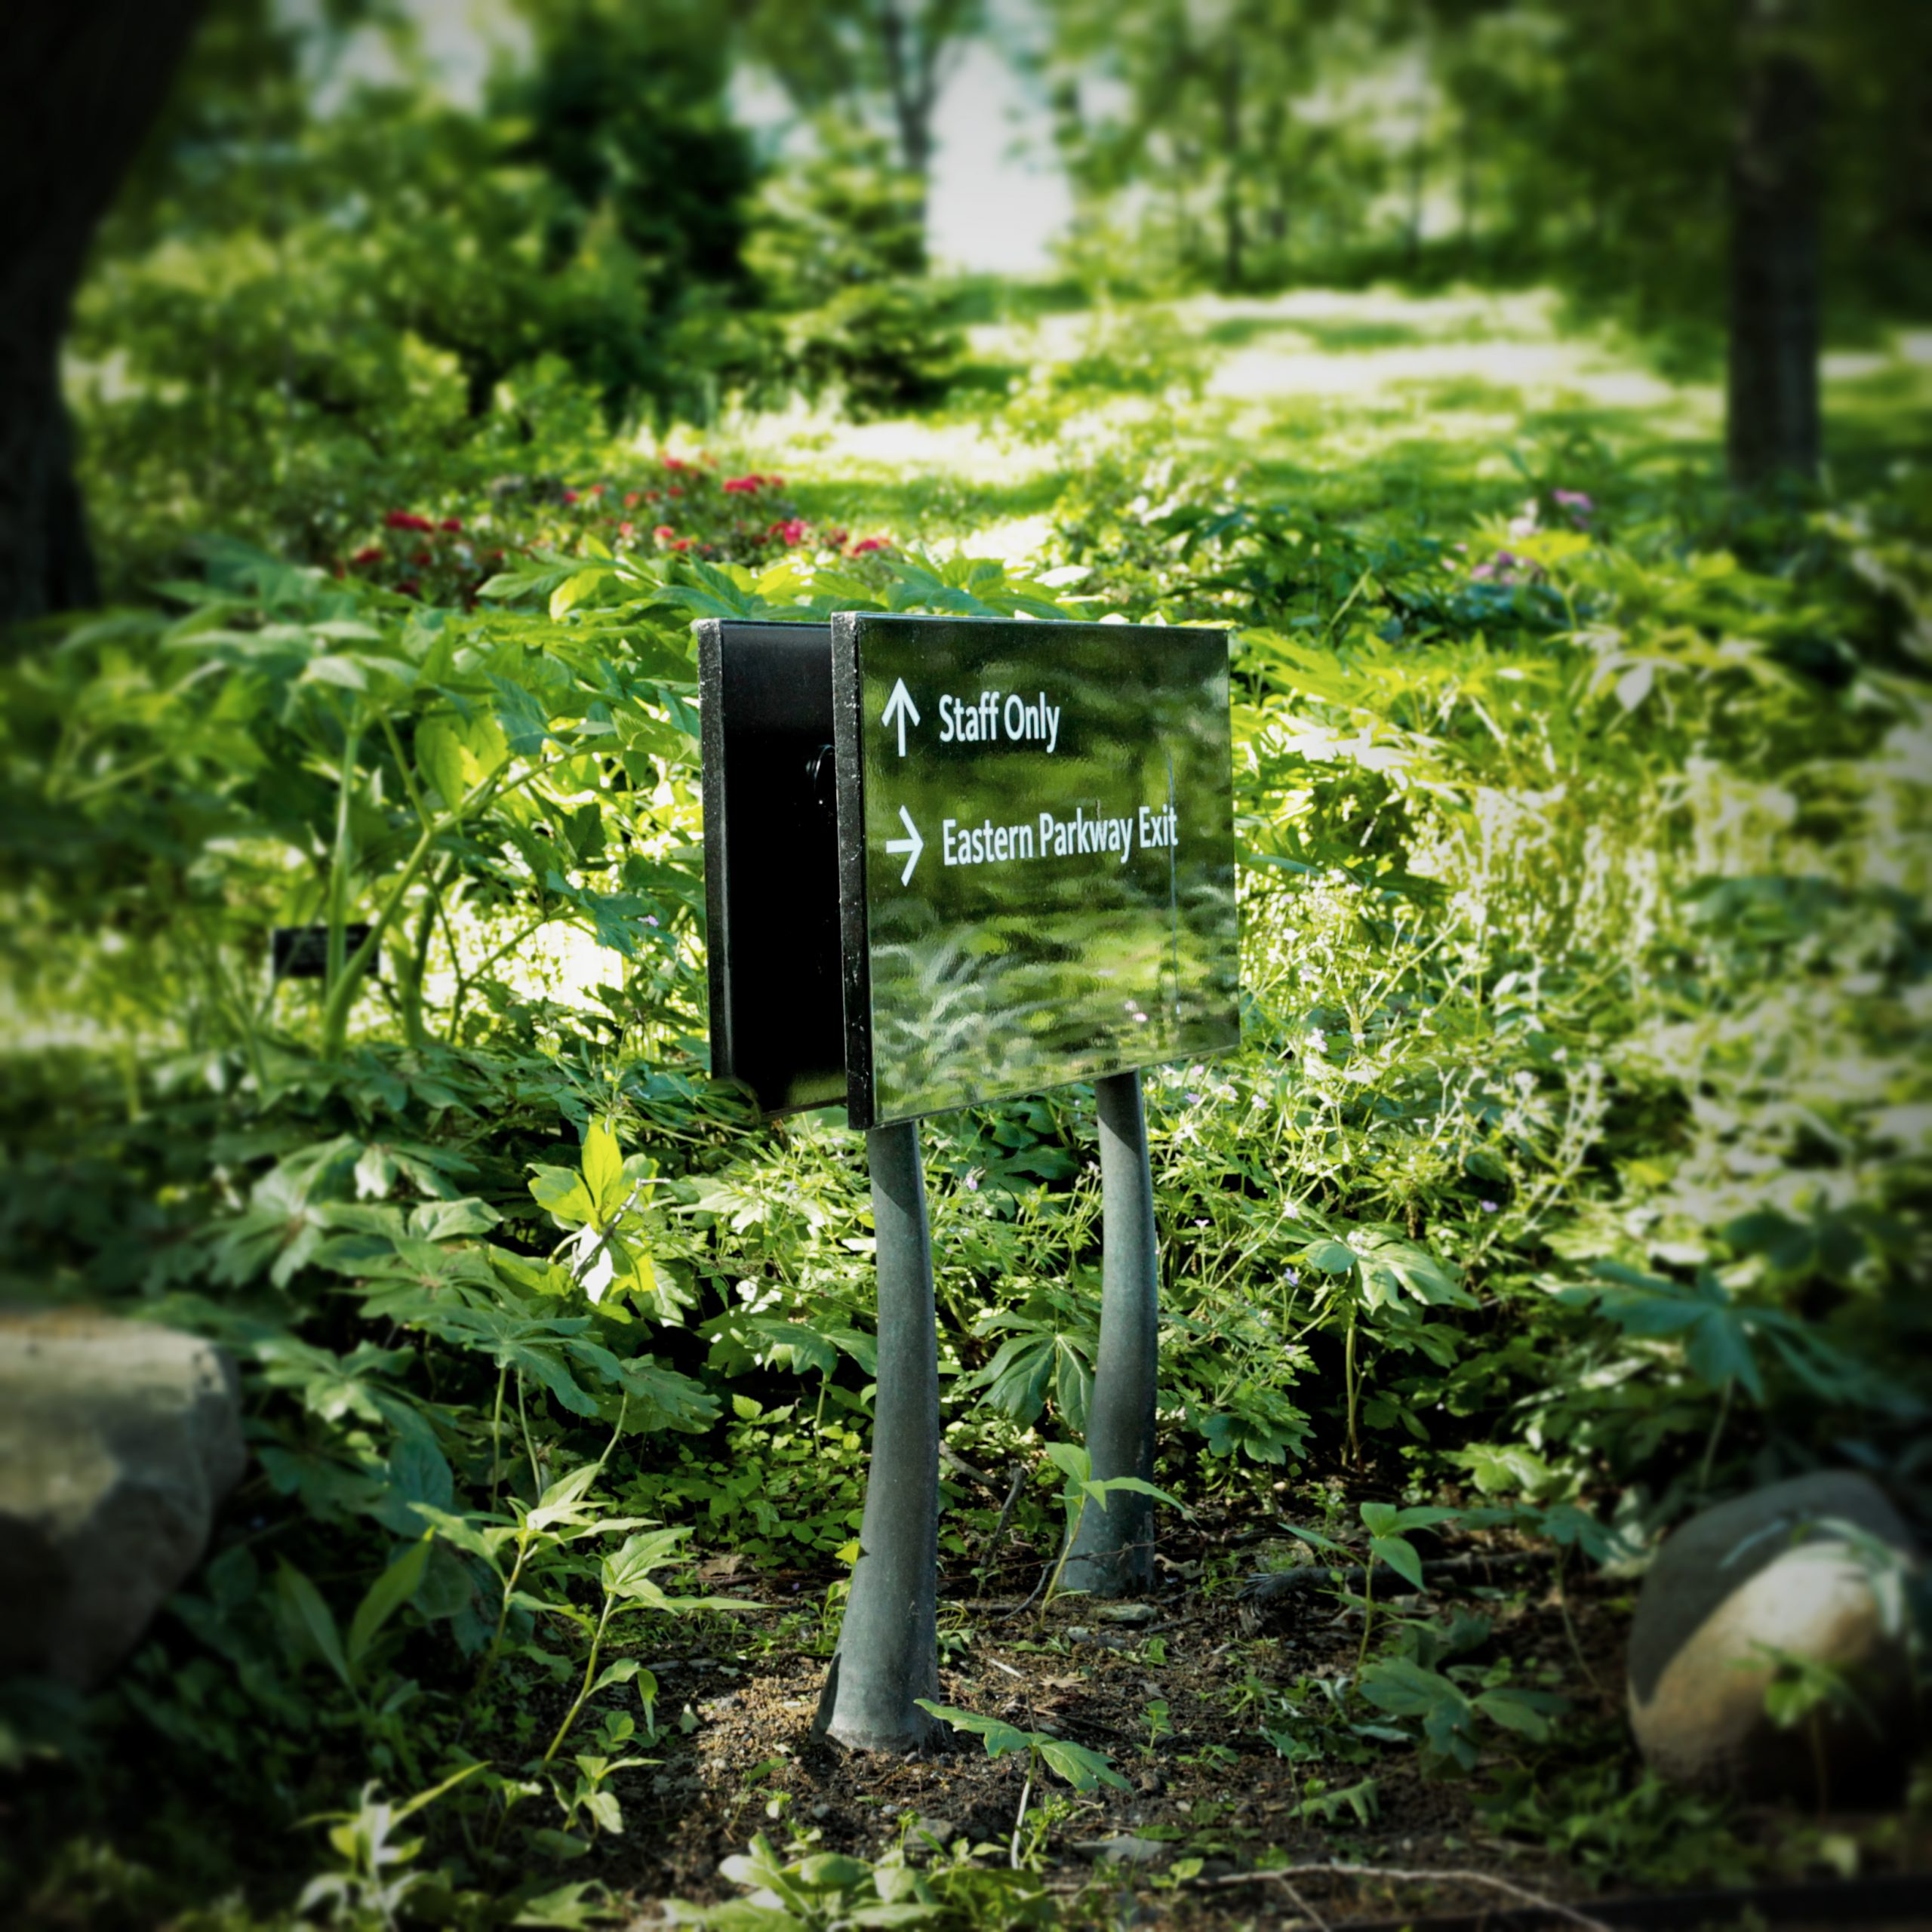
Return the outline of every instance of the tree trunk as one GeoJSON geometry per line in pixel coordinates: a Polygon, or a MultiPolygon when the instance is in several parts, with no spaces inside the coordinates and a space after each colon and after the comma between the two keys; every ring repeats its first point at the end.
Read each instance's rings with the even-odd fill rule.
{"type": "Polygon", "coordinates": [[[0,625],[95,601],[98,591],[74,474],[72,432],[60,390],[59,352],[92,235],[162,101],[199,12],[199,0],[72,0],[59,8],[28,1],[0,9],[0,625]]]}
{"type": "Polygon", "coordinates": [[[1799,37],[1804,23],[1801,8],[1774,0],[1744,0],[1741,110],[1732,161],[1730,301],[1726,443],[1731,479],[1741,488],[1760,485],[1783,473],[1814,479],[1820,460],[1819,361],[1820,273],[1817,155],[1822,88],[1799,37]]]}
{"type": "Polygon", "coordinates": [[[918,216],[923,235],[931,154],[931,119],[937,91],[937,46],[928,45],[923,35],[912,34],[895,0],[881,0],[878,19],[889,91],[899,134],[903,165],[919,184],[920,195],[918,216]]]}
{"type": "Polygon", "coordinates": [[[1223,207],[1224,233],[1224,283],[1229,293],[1239,291],[1244,276],[1244,238],[1241,198],[1241,65],[1239,44],[1231,40],[1225,57],[1221,90],[1221,112],[1224,174],[1223,207]]]}

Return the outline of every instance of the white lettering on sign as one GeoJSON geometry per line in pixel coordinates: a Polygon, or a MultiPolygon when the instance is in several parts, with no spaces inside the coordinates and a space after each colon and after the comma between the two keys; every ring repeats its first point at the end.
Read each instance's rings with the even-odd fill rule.
{"type": "Polygon", "coordinates": [[[1020,694],[1003,694],[995,691],[983,691],[973,701],[946,694],[939,699],[940,743],[989,743],[1001,740],[1016,743],[1043,743],[1049,755],[1056,749],[1062,708],[1049,703],[1044,692],[1029,697],[1020,694]]]}
{"type": "Polygon", "coordinates": [[[980,827],[960,827],[956,820],[948,818],[943,824],[943,863],[949,866],[995,863],[1036,857],[1033,827],[1024,823],[995,826],[989,818],[980,827]]]}
{"type": "MultiPolygon", "coordinates": [[[[941,858],[947,867],[991,865],[1045,859],[1089,857],[1109,858],[1124,865],[1134,851],[1177,848],[1179,841],[1178,814],[1173,807],[1142,806],[1127,815],[1089,814],[1081,804],[1069,817],[1043,810],[1033,821],[996,825],[989,817],[976,827],[949,817],[942,823],[941,858]]],[[[920,848],[917,831],[902,807],[900,814],[909,838],[886,841],[886,850],[893,854],[910,854],[901,882],[909,884],[920,848]]]]}
{"type": "Polygon", "coordinates": [[[1078,807],[1072,819],[1059,818],[1048,811],[1038,814],[1038,829],[1043,851],[1055,857],[1106,853],[1118,854],[1118,863],[1124,863],[1134,848],[1134,817],[1088,817],[1083,807],[1078,807]]]}
{"type": "Polygon", "coordinates": [[[1143,848],[1177,846],[1177,812],[1171,807],[1158,811],[1143,805],[1138,811],[1140,843],[1143,848]]]}

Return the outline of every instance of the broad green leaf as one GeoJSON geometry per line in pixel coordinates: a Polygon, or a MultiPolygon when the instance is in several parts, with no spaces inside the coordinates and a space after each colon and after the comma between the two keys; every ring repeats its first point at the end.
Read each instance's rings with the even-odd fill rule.
{"type": "Polygon", "coordinates": [[[1372,1537],[1370,1547],[1371,1559],[1386,1564],[1409,1583],[1414,1589],[1420,1590],[1424,1587],[1423,1574],[1420,1556],[1413,1545],[1401,1537],[1372,1537]]]}
{"type": "Polygon", "coordinates": [[[1310,1265],[1325,1273],[1338,1275],[1352,1271],[1357,1264],[1358,1258],[1353,1250],[1340,1241],[1332,1240],[1319,1241],[1306,1251],[1305,1257],[1310,1265]]]}
{"type": "Polygon", "coordinates": [[[1131,1789],[1128,1780],[1114,1768],[1106,1753],[1065,1740],[1036,1734],[1038,1755],[1048,1767],[1080,1792],[1088,1792],[1102,1783],[1122,1790],[1131,1789]]]}
{"type": "Polygon", "coordinates": [[[413,1596],[420,1583],[429,1557],[431,1544],[426,1537],[415,1542],[383,1571],[365,1594],[352,1617],[346,1641],[346,1655],[352,1666],[359,1666],[382,1628],[398,1609],[413,1596]]]}
{"type": "Polygon", "coordinates": [[[585,1187],[595,1204],[599,1221],[605,1224],[620,1210],[629,1190],[624,1180],[623,1158],[614,1135],[604,1122],[592,1119],[586,1129],[581,1161],[585,1187]]]}
{"type": "Polygon", "coordinates": [[[321,1658],[347,1687],[352,1687],[352,1673],[334,1620],[326,1603],[309,1579],[284,1558],[278,1564],[276,1580],[277,1595],[288,1625],[302,1644],[321,1658]]]}

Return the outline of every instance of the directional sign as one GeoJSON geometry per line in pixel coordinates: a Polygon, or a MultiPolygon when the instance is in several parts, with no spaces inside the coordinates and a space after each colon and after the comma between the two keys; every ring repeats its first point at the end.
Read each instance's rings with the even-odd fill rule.
{"type": "Polygon", "coordinates": [[[854,1125],[872,1126],[1235,1046],[1239,1035],[1227,638],[1224,632],[1179,628],[851,614],[831,620],[848,1113],[854,1125]]]}

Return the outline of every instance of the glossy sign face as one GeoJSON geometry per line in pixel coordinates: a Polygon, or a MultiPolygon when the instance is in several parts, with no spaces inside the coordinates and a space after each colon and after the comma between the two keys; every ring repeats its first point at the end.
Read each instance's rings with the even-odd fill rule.
{"type": "Polygon", "coordinates": [[[1238,1044],[1237,934],[1226,635],[1180,629],[855,615],[832,620],[849,1108],[854,1125],[878,1125],[1238,1044]]]}

